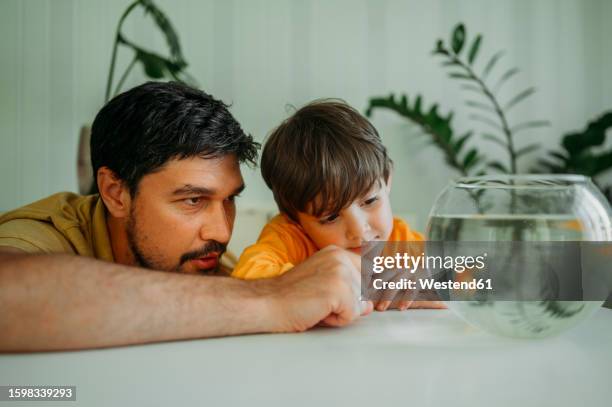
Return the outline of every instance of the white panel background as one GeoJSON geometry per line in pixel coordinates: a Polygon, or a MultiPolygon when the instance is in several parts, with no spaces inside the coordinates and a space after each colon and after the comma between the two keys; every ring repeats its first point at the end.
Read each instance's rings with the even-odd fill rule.
{"type": "MultiPolygon", "coordinates": [[[[510,116],[515,121],[534,118],[549,118],[554,125],[548,129],[531,132],[518,140],[520,146],[535,138],[551,148],[557,145],[561,134],[583,127],[588,119],[612,107],[612,48],[608,40],[612,37],[612,2],[603,0],[471,0],[456,1],[346,0],[311,1],[297,0],[156,0],[178,29],[190,70],[205,90],[233,105],[232,111],[246,130],[260,140],[287,115],[287,105],[299,106],[317,97],[340,97],[363,111],[369,97],[394,92],[425,93],[427,103],[439,100],[443,112],[458,108],[454,126],[459,130],[478,129],[461,106],[463,98],[456,83],[448,80],[430,52],[437,37],[446,37],[458,20],[466,23],[470,34],[481,32],[486,36],[481,49],[480,64],[500,48],[508,50],[497,69],[518,65],[522,71],[506,90],[506,98],[533,83],[539,92],[510,116]]],[[[80,125],[90,123],[102,103],[116,21],[129,1],[67,0],[1,0],[0,13],[0,212],[62,190],[76,190],[75,158],[80,125]]],[[[444,164],[440,152],[417,134],[416,129],[392,114],[380,112],[373,118],[396,164],[392,202],[397,213],[408,214],[416,227],[423,229],[432,200],[453,174],[444,164]]],[[[240,201],[243,208],[273,208],[271,196],[257,171],[244,170],[248,187],[240,201]]],[[[165,49],[163,38],[152,29],[152,22],[137,14],[129,19],[125,31],[140,43],[165,49]]],[[[140,84],[144,76],[136,69],[129,78],[128,85],[140,84]]],[[[479,148],[503,158],[496,147],[483,143],[479,148]]],[[[127,63],[128,54],[120,53],[119,73],[127,63]]],[[[522,161],[525,170],[533,158],[522,161]]]]}

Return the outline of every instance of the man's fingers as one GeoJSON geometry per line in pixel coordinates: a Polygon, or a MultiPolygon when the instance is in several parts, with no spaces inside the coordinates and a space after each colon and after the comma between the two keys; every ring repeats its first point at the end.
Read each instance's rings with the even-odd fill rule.
{"type": "Polygon", "coordinates": [[[367,315],[372,312],[372,303],[369,301],[362,301],[358,299],[351,301],[353,303],[345,308],[341,305],[340,309],[330,314],[320,322],[324,325],[338,327],[347,325],[359,317],[367,315]]]}

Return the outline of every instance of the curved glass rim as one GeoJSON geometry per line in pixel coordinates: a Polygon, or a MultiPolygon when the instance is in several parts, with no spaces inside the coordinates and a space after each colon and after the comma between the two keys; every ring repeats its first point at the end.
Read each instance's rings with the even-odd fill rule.
{"type": "Polygon", "coordinates": [[[465,177],[456,178],[450,181],[450,185],[460,188],[477,189],[562,189],[573,187],[578,184],[588,183],[591,179],[587,176],[576,174],[521,174],[517,175],[503,174],[497,175],[489,175],[465,177]]]}

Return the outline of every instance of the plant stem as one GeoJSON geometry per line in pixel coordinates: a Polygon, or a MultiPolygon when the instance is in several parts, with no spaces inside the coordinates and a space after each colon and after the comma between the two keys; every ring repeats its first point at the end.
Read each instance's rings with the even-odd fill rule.
{"type": "Polygon", "coordinates": [[[121,28],[123,23],[126,18],[136,6],[140,4],[140,0],[137,0],[129,6],[125,11],[119,20],[118,25],[116,31],[111,60],[105,95],[105,103],[109,101],[111,95],[110,94],[112,86],[117,54],[119,43],[121,36],[121,28]]]}
{"type": "Polygon", "coordinates": [[[129,73],[137,61],[138,59],[136,55],[134,57],[128,66],[126,70],[120,79],[116,87],[113,95],[117,95],[119,92],[129,73]]]}
{"type": "Polygon", "coordinates": [[[495,97],[486,85],[473,71],[470,66],[466,65],[457,57],[453,55],[449,55],[449,58],[455,63],[459,65],[465,70],[469,77],[475,81],[480,87],[487,98],[488,98],[500,120],[503,132],[507,141],[507,148],[510,160],[510,170],[512,174],[517,174],[518,171],[516,162],[517,158],[513,140],[513,136],[505,116],[495,97]]]}

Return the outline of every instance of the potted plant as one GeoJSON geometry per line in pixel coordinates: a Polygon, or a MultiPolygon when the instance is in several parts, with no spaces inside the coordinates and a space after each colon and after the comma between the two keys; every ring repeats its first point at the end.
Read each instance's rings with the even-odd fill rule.
{"type": "MultiPolygon", "coordinates": [[[[178,35],[170,20],[152,0],[136,0],[127,7],[120,17],[115,34],[106,86],[104,103],[108,102],[111,98],[120,93],[126,80],[136,65],[140,65],[146,78],[156,80],[164,78],[194,85],[196,85],[196,81],[186,70],[188,65],[183,55],[178,35]],[[168,55],[164,56],[140,46],[126,36],[122,30],[125,21],[136,9],[143,9],[145,17],[152,18],[156,26],[162,33],[166,41],[168,49],[168,55]],[[124,48],[132,52],[131,60],[117,81],[115,77],[115,73],[119,48],[124,48]]],[[[89,143],[91,130],[90,126],[83,126],[80,132],[77,156],[77,168],[79,193],[95,193],[96,189],[91,168],[89,143]]]]}
{"type": "Polygon", "coordinates": [[[416,95],[412,102],[406,94],[370,98],[365,115],[371,116],[376,109],[387,109],[418,125],[441,150],[448,165],[462,175],[483,175],[492,171],[500,173],[515,174],[522,172],[543,173],[574,173],[591,177],[604,193],[612,203],[612,185],[604,185],[598,178],[612,168],[612,149],[601,151],[605,143],[607,130],[612,129],[612,111],[606,112],[588,122],[585,129],[561,136],[561,148],[548,152],[539,158],[535,167],[521,170],[519,160],[527,155],[541,150],[539,143],[533,143],[520,148],[516,147],[515,138],[518,133],[550,125],[547,120],[529,119],[521,123],[511,123],[508,119],[508,112],[535,93],[535,87],[528,87],[504,102],[498,97],[500,90],[521,71],[516,67],[510,68],[497,75],[492,75],[505,51],[499,51],[492,55],[480,71],[475,68],[483,40],[482,34],[477,35],[468,46],[466,27],[459,23],[453,30],[449,41],[437,40],[432,55],[442,58],[442,65],[449,70],[449,77],[461,83],[461,88],[469,95],[465,102],[471,112],[470,119],[483,125],[486,130],[477,134],[481,140],[495,144],[504,150],[507,158],[505,162],[490,159],[476,146],[469,147],[467,142],[475,136],[474,131],[456,132],[452,122],[454,113],[441,114],[437,102],[426,107],[422,95],[416,95]]]}

